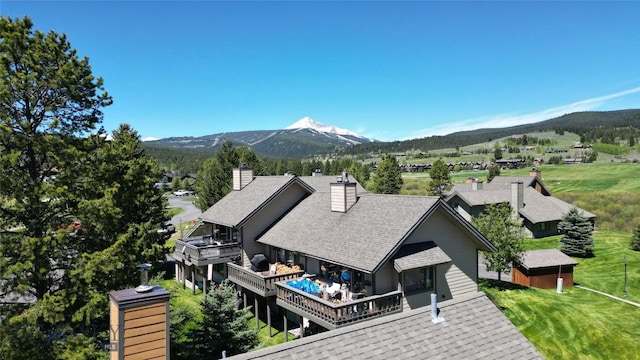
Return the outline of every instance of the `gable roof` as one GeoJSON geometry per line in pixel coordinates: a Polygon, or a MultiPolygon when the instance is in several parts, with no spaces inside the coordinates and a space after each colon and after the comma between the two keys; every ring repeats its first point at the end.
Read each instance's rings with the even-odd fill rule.
{"type": "Polygon", "coordinates": [[[542,250],[534,250],[525,252],[519,264],[527,269],[551,267],[564,266],[574,266],[579,264],[570,257],[557,249],[544,249],[542,250]]]}
{"type": "MultiPolygon", "coordinates": [[[[371,273],[377,270],[391,256],[397,251],[404,239],[434,211],[441,208],[451,208],[437,197],[367,194],[360,196],[357,202],[346,213],[330,211],[330,192],[315,192],[300,203],[258,239],[259,243],[295,251],[326,261],[371,273]]],[[[476,237],[484,250],[494,249],[492,244],[470,225],[466,229],[476,237]]],[[[466,222],[452,209],[449,214],[466,225],[466,222]]]]}
{"type": "Polygon", "coordinates": [[[440,314],[446,321],[435,324],[431,321],[430,307],[424,307],[371,320],[340,329],[330,331],[231,357],[233,359],[337,359],[367,360],[400,359],[518,359],[544,359],[535,348],[483,293],[476,294],[439,303],[440,314]]]}
{"type": "MultiPolygon", "coordinates": [[[[567,212],[575,206],[565,202],[552,196],[545,196],[534,189],[530,187],[525,187],[523,193],[523,199],[524,207],[519,209],[519,214],[534,224],[545,222],[561,220],[567,212]]],[[[472,207],[505,202],[510,203],[510,188],[502,189],[497,189],[470,190],[462,192],[456,191],[447,197],[447,201],[457,197],[472,207]]],[[[577,208],[584,217],[591,219],[597,216],[581,208],[577,208]]]]}
{"type": "Polygon", "coordinates": [[[311,193],[315,190],[295,176],[261,176],[256,177],[241,190],[233,190],[204,212],[199,218],[204,221],[231,227],[240,227],[254,214],[264,207],[271,200],[283,191],[293,184],[297,184],[311,193]]]}
{"type": "Polygon", "coordinates": [[[546,194],[551,194],[550,190],[546,187],[540,179],[535,176],[496,176],[490,183],[482,183],[482,190],[472,190],[472,184],[468,183],[464,183],[454,184],[452,188],[448,193],[453,194],[454,192],[463,193],[474,191],[503,190],[509,190],[512,182],[522,182],[524,186],[533,188],[538,184],[546,194]]]}
{"type": "Polygon", "coordinates": [[[428,242],[403,245],[394,257],[394,268],[399,272],[407,270],[430,266],[446,263],[451,261],[450,257],[432,241],[428,241],[428,242]]]}

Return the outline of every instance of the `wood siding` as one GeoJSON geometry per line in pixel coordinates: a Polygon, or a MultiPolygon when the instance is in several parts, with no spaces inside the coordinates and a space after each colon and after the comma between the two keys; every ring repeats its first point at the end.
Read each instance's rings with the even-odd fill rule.
{"type": "MultiPolygon", "coordinates": [[[[527,269],[520,267],[515,267],[512,272],[512,282],[525,286],[547,289],[552,288],[556,288],[557,284],[558,272],[559,271],[558,267],[552,267],[536,269],[527,269]]],[[[563,280],[563,287],[573,287],[573,267],[569,266],[563,266],[560,275],[563,280]]]]}
{"type": "Polygon", "coordinates": [[[169,355],[166,353],[167,335],[167,303],[163,302],[127,309],[124,312],[124,318],[123,335],[124,359],[131,360],[144,359],[165,358],[169,355]]]}

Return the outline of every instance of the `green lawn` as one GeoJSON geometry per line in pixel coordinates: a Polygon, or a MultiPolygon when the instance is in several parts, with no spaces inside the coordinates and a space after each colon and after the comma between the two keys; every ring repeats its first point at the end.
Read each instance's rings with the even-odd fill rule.
{"type": "Polygon", "coordinates": [[[486,280],[481,282],[481,289],[486,292],[503,311],[504,313],[547,359],[640,359],[640,308],[610,299],[601,295],[577,288],[565,288],[564,294],[556,294],[555,289],[547,290],[522,288],[506,289],[499,286],[496,281],[486,280]]]}
{"type": "MultiPolygon", "coordinates": [[[[624,288],[624,264],[622,259],[626,257],[627,265],[627,291],[629,300],[640,303],[640,252],[636,252],[629,249],[629,242],[631,234],[620,232],[601,230],[593,234],[595,247],[594,249],[595,257],[583,259],[575,258],[579,265],[574,268],[574,282],[584,286],[598,290],[617,296],[622,297],[624,288]]],[[[525,250],[555,248],[559,248],[560,235],[542,239],[525,239],[525,250]]]]}
{"type": "MultiPolygon", "coordinates": [[[[546,290],[527,288],[491,280],[481,280],[480,288],[486,292],[528,339],[549,359],[640,359],[640,308],[585,290],[573,287],[565,287],[563,294],[557,294],[555,289],[546,290]]],[[[622,297],[624,284],[624,270],[623,257],[627,258],[627,283],[628,299],[640,303],[640,252],[634,252],[628,248],[630,234],[620,232],[600,230],[593,235],[595,247],[595,257],[586,259],[574,258],[580,264],[574,268],[574,281],[584,286],[622,297]]],[[[560,235],[542,239],[525,239],[525,250],[559,248],[560,235]]]]}
{"type": "Polygon", "coordinates": [[[181,213],[184,212],[184,209],[179,207],[168,207],[166,210],[167,215],[170,217],[172,217],[181,213]]]}

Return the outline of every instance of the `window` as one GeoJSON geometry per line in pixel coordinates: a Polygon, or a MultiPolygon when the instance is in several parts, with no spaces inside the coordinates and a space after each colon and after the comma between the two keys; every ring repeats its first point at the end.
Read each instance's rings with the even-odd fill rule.
{"type": "Polygon", "coordinates": [[[540,230],[543,231],[549,230],[548,229],[548,223],[544,222],[540,223],[540,230]]]}
{"type": "Polygon", "coordinates": [[[404,272],[404,289],[405,293],[409,293],[427,291],[434,289],[434,275],[435,271],[434,267],[428,267],[422,268],[408,270],[404,272]]]}

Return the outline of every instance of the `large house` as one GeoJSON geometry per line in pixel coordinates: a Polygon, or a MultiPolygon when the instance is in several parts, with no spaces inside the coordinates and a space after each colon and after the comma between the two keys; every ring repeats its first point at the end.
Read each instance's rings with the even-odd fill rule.
{"type": "MultiPolygon", "coordinates": [[[[462,184],[454,185],[446,199],[447,203],[459,212],[466,220],[470,221],[472,217],[479,216],[488,204],[507,203],[511,204],[515,217],[521,220],[527,236],[534,238],[546,237],[559,234],[557,226],[567,212],[575,206],[552,196],[548,188],[542,183],[540,170],[534,169],[526,176],[515,177],[511,176],[497,176],[490,182],[485,184],[473,179],[462,184]]],[[[594,224],[596,216],[588,211],[578,208],[579,212],[594,224]]]]}
{"type": "Polygon", "coordinates": [[[346,173],[339,177],[253,176],[252,170],[242,167],[233,171],[233,190],[201,215],[200,221],[175,245],[176,279],[185,286],[206,288],[209,281],[218,282],[225,278],[236,284],[244,303],[253,305],[256,312],[265,311],[270,329],[272,314],[282,315],[285,325],[291,322],[320,331],[343,328],[424,307],[437,302],[445,306],[448,302],[480,297],[480,303],[485,304],[489,301],[478,290],[478,251],[496,251],[495,247],[466,220],[443,200],[436,197],[381,195],[367,193],[357,182],[351,181],[346,173]]]}

